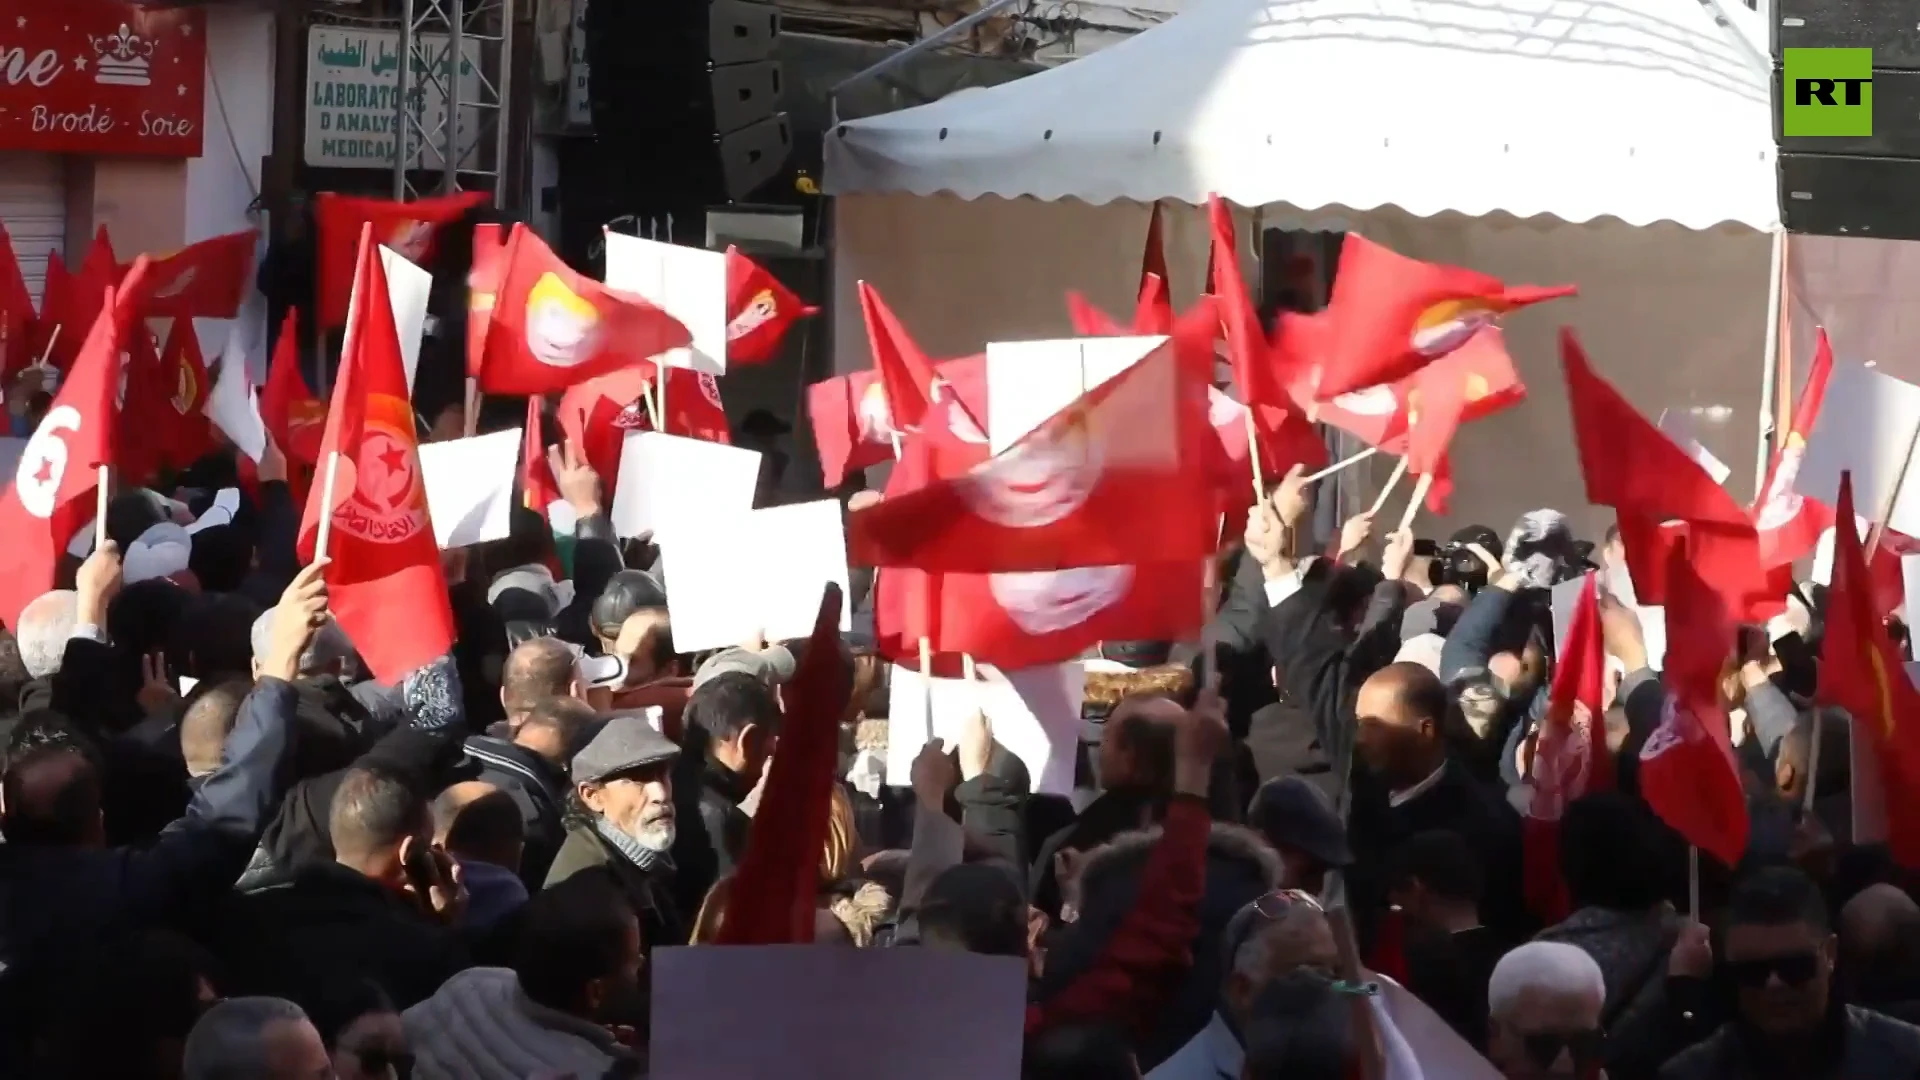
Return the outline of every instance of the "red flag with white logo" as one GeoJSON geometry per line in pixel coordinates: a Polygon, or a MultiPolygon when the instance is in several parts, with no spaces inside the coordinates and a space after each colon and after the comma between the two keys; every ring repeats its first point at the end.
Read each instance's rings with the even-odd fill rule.
{"type": "Polygon", "coordinates": [[[363,232],[353,309],[320,448],[320,471],[309,491],[297,546],[303,563],[314,559],[322,517],[331,517],[326,575],[332,614],[377,679],[390,684],[449,651],[454,640],[454,627],[441,560],[429,514],[418,452],[416,427],[384,270],[369,226],[363,232]],[[335,470],[332,506],[325,505],[329,463],[335,470]]]}
{"type": "Polygon", "coordinates": [[[570,269],[539,237],[523,225],[516,225],[509,241],[501,283],[496,294],[478,378],[480,390],[490,394],[523,395],[561,391],[579,382],[634,365],[691,342],[689,331],[679,321],[639,296],[611,289],[570,269]]]}
{"type": "Polygon", "coordinates": [[[1667,694],[1661,724],[1642,747],[1639,757],[1639,787],[1646,802],[1674,831],[1727,866],[1737,865],[1747,846],[1750,824],[1741,771],[1730,738],[1729,719],[1721,699],[1720,678],[1735,645],[1735,626],[1720,596],[1695,573],[1688,549],[1690,541],[1673,546],[1669,554],[1665,611],[1668,645],[1662,678],[1667,694]]]}
{"type": "MultiPolygon", "coordinates": [[[[114,458],[115,399],[121,375],[123,342],[134,316],[130,308],[118,302],[117,290],[109,288],[102,313],[85,336],[75,360],[51,406],[22,451],[11,486],[0,497],[0,569],[0,622],[17,631],[19,613],[29,603],[53,587],[59,560],[76,531],[96,515],[93,496],[98,486],[98,467],[114,458]]],[[[135,288],[146,271],[145,260],[139,259],[124,279],[135,288]]]]}
{"type": "Polygon", "coordinates": [[[184,468],[212,450],[216,446],[211,423],[204,411],[212,384],[192,319],[176,318],[160,357],[161,382],[167,393],[168,408],[160,414],[166,421],[164,459],[178,468],[184,468]]]}
{"type": "Polygon", "coordinates": [[[482,223],[475,226],[472,242],[473,259],[468,277],[469,293],[467,325],[467,375],[477,379],[483,363],[485,347],[498,290],[505,272],[509,233],[500,224],[482,223]]]}
{"type": "Polygon", "coordinates": [[[730,245],[726,253],[727,309],[727,359],[730,366],[747,366],[769,362],[777,357],[786,332],[798,320],[815,314],[818,309],[805,303],[764,267],[730,245]]]}
{"type": "MultiPolygon", "coordinates": [[[[824,487],[837,487],[849,473],[895,460],[894,440],[906,438],[910,429],[896,421],[888,400],[886,387],[875,370],[864,370],[837,376],[812,384],[807,390],[808,414],[821,464],[824,487]]],[[[937,394],[952,393],[968,417],[985,417],[987,398],[985,354],[941,361],[933,366],[937,394]]]]}
{"type": "Polygon", "coordinates": [[[246,230],[201,241],[164,256],[154,257],[140,293],[133,301],[143,317],[166,317],[180,319],[199,317],[227,319],[235,318],[250,286],[257,239],[256,233],[246,230]]]}
{"type": "MultiPolygon", "coordinates": [[[[971,573],[1056,570],[1076,567],[1207,559],[1217,550],[1218,504],[1212,484],[1194,482],[1194,476],[1216,475],[1222,467],[1220,447],[1207,420],[1207,390],[1211,373],[1214,318],[1208,304],[1183,318],[1174,335],[1149,355],[1081,397],[1001,453],[956,476],[940,478],[852,514],[849,530],[850,555],[857,563],[971,573]]],[[[951,438],[944,427],[929,429],[932,438],[951,438]]]]}
{"type": "Polygon", "coordinates": [[[1571,910],[1566,886],[1560,874],[1559,841],[1560,822],[1569,804],[1586,794],[1614,788],[1613,766],[1602,721],[1602,692],[1606,666],[1597,603],[1596,576],[1589,572],[1579,594],[1550,684],[1547,713],[1536,736],[1531,768],[1532,795],[1523,824],[1525,899],[1535,915],[1550,924],[1564,918],[1571,910]]]}
{"type": "Polygon", "coordinates": [[[321,327],[327,329],[342,325],[347,319],[349,298],[356,283],[357,252],[363,228],[372,227],[374,245],[388,247],[415,264],[428,267],[440,230],[490,200],[486,193],[462,192],[405,202],[321,192],[315,202],[319,318],[321,327]]]}
{"type": "Polygon", "coordinates": [[[1833,366],[1833,354],[1825,328],[1818,329],[1815,355],[1796,405],[1786,439],[1773,456],[1763,490],[1766,496],[1753,508],[1754,523],[1758,532],[1762,565],[1770,567],[1791,563],[1814,553],[1822,533],[1835,524],[1835,514],[1831,508],[1802,496],[1793,490],[1806,445],[1819,414],[1833,366]]]}
{"type": "Polygon", "coordinates": [[[1518,308],[1576,293],[1574,286],[1510,286],[1487,274],[1405,257],[1352,232],[1343,241],[1331,300],[1324,315],[1334,329],[1316,385],[1319,400],[1398,381],[1466,343],[1476,331],[1518,308]]]}

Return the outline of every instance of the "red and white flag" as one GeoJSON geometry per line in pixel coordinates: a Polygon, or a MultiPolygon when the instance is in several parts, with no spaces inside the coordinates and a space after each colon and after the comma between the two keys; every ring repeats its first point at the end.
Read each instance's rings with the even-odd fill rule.
{"type": "Polygon", "coordinates": [[[1526,901],[1535,915],[1551,924],[1565,918],[1571,909],[1565,883],[1560,875],[1559,836],[1561,819],[1570,803],[1592,792],[1614,788],[1612,760],[1604,735],[1602,696],[1606,667],[1597,602],[1596,575],[1589,573],[1579,594],[1549,687],[1547,714],[1537,733],[1531,767],[1532,795],[1522,827],[1526,901]]]}
{"type": "Polygon", "coordinates": [[[385,246],[417,265],[428,266],[441,230],[490,200],[483,192],[463,192],[405,202],[321,192],[315,201],[319,318],[323,329],[342,325],[348,317],[348,300],[356,284],[357,251],[363,229],[371,227],[375,246],[385,246]]]}
{"type": "Polygon", "coordinates": [[[325,575],[332,614],[377,679],[390,684],[448,652],[454,640],[454,626],[440,554],[429,514],[414,416],[384,269],[370,227],[364,228],[349,325],[319,453],[320,470],[307,499],[297,546],[302,562],[314,560],[321,520],[331,518],[325,575]],[[328,468],[334,468],[331,505],[325,505],[328,468]]]}
{"type": "Polygon", "coordinates": [[[781,343],[792,324],[817,312],[817,308],[804,302],[765,268],[730,245],[726,253],[727,307],[727,359],[730,366],[747,366],[769,362],[778,356],[781,343]]]}
{"type": "MultiPolygon", "coordinates": [[[[0,567],[0,622],[17,631],[19,613],[29,603],[53,587],[59,560],[75,533],[94,517],[99,466],[113,462],[116,397],[121,378],[123,343],[133,317],[132,309],[118,301],[118,290],[109,286],[101,312],[87,334],[52,405],[24,447],[11,485],[0,496],[0,567]]],[[[124,280],[136,288],[147,267],[142,258],[128,272],[124,280]]]]}
{"type": "Polygon", "coordinates": [[[1795,408],[1787,436],[1771,460],[1763,498],[1753,509],[1754,523],[1758,532],[1762,565],[1770,567],[1791,563],[1814,553],[1822,533],[1836,522],[1833,509],[1794,492],[1797,474],[1822,404],[1835,361],[1825,328],[1819,328],[1813,361],[1795,408]]]}

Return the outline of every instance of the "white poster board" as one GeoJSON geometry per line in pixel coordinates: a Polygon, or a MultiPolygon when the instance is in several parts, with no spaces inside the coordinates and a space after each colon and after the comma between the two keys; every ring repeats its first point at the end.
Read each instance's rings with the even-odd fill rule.
{"type": "Polygon", "coordinates": [[[642,297],[682,322],[692,337],[691,345],[660,354],[656,359],[669,366],[687,368],[717,376],[726,372],[727,296],[725,254],[610,232],[605,234],[605,283],[610,287],[642,297]]]}
{"type": "Polygon", "coordinates": [[[431,274],[388,247],[381,246],[379,252],[388,283],[388,290],[407,383],[410,391],[413,387],[427,321],[427,311],[432,282],[431,274]]]}
{"type": "Polygon", "coordinates": [[[1025,960],[927,948],[864,949],[782,945],[656,948],[651,955],[652,1004],[648,1075],[655,1080],[896,1080],[905,1069],[916,1080],[997,1080],[1020,1075],[1027,993],[1025,960]],[[752,1017],[752,1037],[741,1037],[739,1018],[752,1017]]]}
{"type": "MultiPolygon", "coordinates": [[[[844,597],[850,594],[842,507],[837,500],[830,499],[736,513],[715,513],[692,518],[661,535],[662,573],[672,583],[667,599],[676,650],[693,652],[736,645],[759,636],[770,642],[807,637],[814,629],[825,585],[836,584],[844,597]]],[[[851,605],[842,603],[839,630],[851,629],[851,605]]]]}
{"type": "Polygon", "coordinates": [[[760,472],[761,453],[717,443],[654,432],[629,432],[623,440],[612,518],[617,535],[629,538],[650,531],[661,541],[676,524],[691,522],[697,527],[706,517],[744,514],[751,510],[760,472]]]}
{"type": "MultiPolygon", "coordinates": [[[[1836,364],[1795,480],[1794,491],[1828,506],[1836,506],[1842,472],[1850,473],[1856,514],[1870,520],[1878,517],[1892,493],[1920,425],[1920,387],[1898,380],[1873,368],[1848,364],[1836,364]]],[[[1907,535],[1920,534],[1920,470],[1910,474],[1885,523],[1889,528],[1907,535]]]]}
{"type": "Polygon", "coordinates": [[[931,738],[955,742],[965,720],[977,709],[987,714],[994,738],[1027,766],[1034,794],[1068,795],[1073,791],[1075,754],[1083,727],[1081,716],[1086,677],[1083,666],[1076,662],[1002,672],[989,664],[977,667],[977,680],[923,678],[917,669],[895,665],[890,672],[887,784],[910,786],[912,761],[931,738]]]}
{"type": "Polygon", "coordinates": [[[1697,464],[1718,484],[1723,485],[1731,472],[1731,468],[1713,454],[1698,438],[1693,420],[1686,411],[1669,409],[1662,412],[1657,422],[1657,427],[1692,460],[1697,464]]]}
{"type": "Polygon", "coordinates": [[[444,551],[508,537],[522,436],[522,428],[479,436],[419,445],[420,465],[430,514],[438,546],[444,551]]]}
{"type": "Polygon", "coordinates": [[[1161,336],[1084,338],[1017,342],[990,342],[985,350],[988,389],[986,424],[991,454],[998,455],[1078,398],[1141,360],[1170,339],[1161,336]]]}

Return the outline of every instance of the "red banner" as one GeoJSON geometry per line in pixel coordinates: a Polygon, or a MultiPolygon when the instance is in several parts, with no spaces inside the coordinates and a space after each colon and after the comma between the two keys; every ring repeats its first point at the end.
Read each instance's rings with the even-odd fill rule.
{"type": "Polygon", "coordinates": [[[149,10],[107,0],[0,0],[0,150],[196,157],[202,152],[206,58],[206,20],[202,10],[149,10]]]}

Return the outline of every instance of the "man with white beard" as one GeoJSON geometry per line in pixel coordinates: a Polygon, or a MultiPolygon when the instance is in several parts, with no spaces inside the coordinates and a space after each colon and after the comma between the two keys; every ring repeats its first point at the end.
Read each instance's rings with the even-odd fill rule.
{"type": "Polygon", "coordinates": [[[545,882],[548,888],[587,868],[605,865],[617,880],[640,917],[644,947],[686,944],[689,932],[688,915],[673,901],[674,866],[669,854],[677,834],[670,773],[680,748],[655,730],[642,715],[615,715],[571,762],[574,789],[566,839],[558,851],[545,882]]]}

